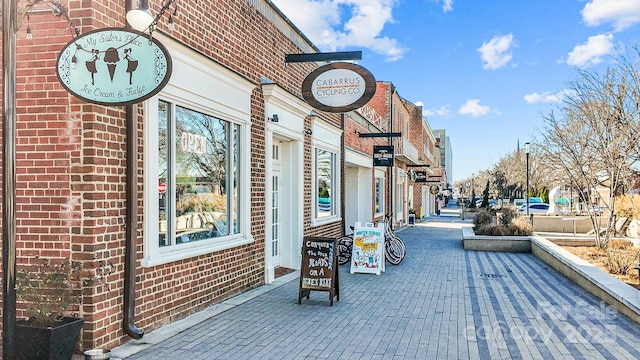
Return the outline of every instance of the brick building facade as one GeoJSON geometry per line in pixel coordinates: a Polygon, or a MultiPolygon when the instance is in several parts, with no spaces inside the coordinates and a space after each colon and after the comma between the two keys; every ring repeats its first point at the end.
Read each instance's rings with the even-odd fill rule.
{"type": "MultiPolygon", "coordinates": [[[[136,106],[137,140],[137,218],[133,219],[136,243],[135,325],[148,332],[273,279],[276,267],[300,267],[299,248],[303,236],[339,236],[344,230],[339,206],[342,132],[340,116],[315,112],[302,99],[300,86],[306,75],[318,65],[314,63],[285,64],[285,54],[319,51],[268,1],[184,1],[176,2],[175,30],[166,27],[167,14],[161,19],[153,36],[166,46],[173,60],[173,74],[167,86],[157,95],[136,106]],[[184,160],[192,154],[177,141],[199,120],[217,130],[207,133],[207,141],[226,146],[217,169],[224,172],[222,181],[210,173],[202,177],[184,160]],[[330,157],[331,196],[337,198],[327,211],[316,206],[318,164],[330,157]],[[165,193],[158,193],[162,180],[167,188],[165,193]],[[201,203],[184,205],[195,199],[201,203]],[[209,204],[221,199],[222,205],[209,204]]],[[[85,320],[81,348],[112,347],[129,340],[123,330],[123,308],[127,219],[126,168],[127,146],[125,107],[89,104],[72,96],[58,83],[55,73],[56,56],[74,36],[65,19],[50,12],[45,4],[34,9],[27,20],[33,39],[26,38],[25,24],[17,34],[17,267],[43,257],[81,262],[86,276],[107,271],[98,285],[84,287],[79,313],[85,320]]],[[[80,1],[63,2],[72,22],[82,33],[101,28],[125,26],[125,3],[102,0],[80,1]]],[[[151,0],[154,15],[163,4],[151,0]]]]}
{"type": "MultiPolygon", "coordinates": [[[[127,121],[130,107],[93,105],[71,95],[58,82],[55,72],[57,55],[75,34],[66,19],[49,11],[45,4],[34,8],[27,21],[33,38],[27,38],[24,23],[17,35],[17,132],[16,237],[18,267],[31,263],[38,257],[81,262],[85,277],[101,280],[84,287],[78,313],[85,321],[81,342],[82,349],[116,346],[129,340],[125,328],[125,254],[135,252],[134,325],[147,333],[221,301],[274,280],[277,268],[299,268],[302,237],[309,236],[342,236],[354,222],[382,221],[384,214],[394,214],[394,223],[405,224],[409,207],[425,203],[423,186],[412,188],[414,181],[407,176],[411,165],[429,163],[436,167],[432,135],[418,107],[401,98],[391,83],[378,81],[376,95],[366,107],[343,115],[319,112],[302,100],[301,83],[319,63],[285,63],[286,54],[319,52],[268,0],[229,1],[180,0],[161,19],[153,36],[166,47],[174,63],[170,81],[158,94],[133,107],[135,144],[128,144],[127,121]],[[396,161],[392,169],[372,167],[373,145],[395,145],[396,161]],[[402,138],[360,138],[359,133],[402,132],[402,138]],[[136,156],[135,180],[128,177],[128,157],[136,156]],[[175,29],[165,25],[176,5],[175,29]],[[135,201],[135,218],[128,215],[127,202],[135,201]],[[127,193],[128,180],[134,180],[134,194],[127,193]],[[128,232],[133,232],[134,249],[128,247],[128,232]],[[203,145],[194,151],[193,140],[203,145]]],[[[125,27],[125,2],[68,0],[64,5],[74,26],[82,33],[97,29],[125,27]]],[[[154,15],[161,8],[161,1],[149,1],[154,15]]],[[[22,316],[22,305],[18,303],[18,316],[22,316]]]]}

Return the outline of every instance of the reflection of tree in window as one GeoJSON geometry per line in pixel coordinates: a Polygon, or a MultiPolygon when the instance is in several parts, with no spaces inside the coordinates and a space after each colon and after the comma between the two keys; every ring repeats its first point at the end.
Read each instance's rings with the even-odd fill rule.
{"type": "Polygon", "coordinates": [[[226,173],[228,146],[228,123],[204,114],[177,107],[177,117],[176,126],[177,130],[176,145],[178,156],[179,172],[186,176],[193,176],[208,177],[215,183],[220,186],[217,190],[218,193],[224,193],[226,181],[226,173]],[[184,134],[203,136],[206,141],[206,151],[202,152],[195,151],[187,146],[186,149],[183,145],[184,134]]]}
{"type": "Polygon", "coordinates": [[[317,149],[316,154],[317,187],[318,191],[317,198],[318,217],[325,216],[332,214],[332,201],[331,203],[332,195],[332,154],[326,150],[317,149]]]}
{"type": "Polygon", "coordinates": [[[238,180],[240,177],[239,171],[240,155],[240,150],[239,146],[240,142],[240,125],[233,125],[233,140],[232,145],[233,149],[232,153],[233,157],[233,197],[232,216],[233,232],[236,233],[239,231],[239,225],[240,197],[238,196],[239,188],[238,180]]]}
{"type": "MultiPolygon", "coordinates": [[[[158,175],[157,184],[168,184],[168,147],[168,127],[170,116],[169,112],[170,108],[168,103],[163,101],[159,101],[158,106],[158,175]]],[[[163,192],[158,191],[158,205],[159,227],[159,238],[160,246],[164,246],[169,245],[166,235],[167,231],[167,210],[169,206],[168,202],[167,189],[163,192]]]]}
{"type": "Polygon", "coordinates": [[[160,195],[160,227],[159,234],[160,246],[170,246],[188,242],[206,240],[240,232],[239,206],[240,200],[238,183],[240,160],[240,138],[241,126],[195,111],[165,102],[159,100],[158,115],[158,183],[167,183],[166,191],[174,191],[171,197],[169,192],[160,195]]]}
{"type": "Polygon", "coordinates": [[[176,215],[195,213],[199,216],[211,216],[219,220],[216,226],[224,235],[228,234],[227,218],[229,205],[227,201],[227,181],[229,130],[230,123],[204,114],[176,106],[176,172],[177,190],[176,215]]]}
{"type": "Polygon", "coordinates": [[[169,104],[161,101],[159,104],[158,129],[158,154],[159,174],[159,178],[166,178],[167,171],[168,157],[168,134],[167,127],[169,116],[169,104]]]}

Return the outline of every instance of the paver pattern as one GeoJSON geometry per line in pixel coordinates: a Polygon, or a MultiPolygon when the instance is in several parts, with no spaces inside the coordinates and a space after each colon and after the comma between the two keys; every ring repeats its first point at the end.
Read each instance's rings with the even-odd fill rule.
{"type": "Polygon", "coordinates": [[[299,282],[298,278],[212,317],[128,358],[135,359],[392,359],[640,359],[640,326],[582,289],[530,254],[464,251],[461,246],[461,227],[470,223],[453,216],[440,216],[404,229],[397,233],[407,243],[408,255],[399,266],[387,265],[383,274],[350,274],[348,265],[340,268],[340,299],[330,306],[327,292],[312,292],[310,299],[297,304],[299,282]]]}

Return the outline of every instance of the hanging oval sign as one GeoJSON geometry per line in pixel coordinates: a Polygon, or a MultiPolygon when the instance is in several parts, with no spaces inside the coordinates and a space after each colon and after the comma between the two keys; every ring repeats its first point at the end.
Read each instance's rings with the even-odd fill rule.
{"type": "Polygon", "coordinates": [[[108,28],[91,31],[75,38],[64,47],[58,56],[56,72],[59,82],[73,95],[88,102],[103,105],[125,105],[140,102],[156,94],[168,83],[172,70],[172,61],[167,49],[157,40],[141,32],[122,28],[108,28]]]}
{"type": "Polygon", "coordinates": [[[323,111],[335,113],[342,113],[357,109],[365,105],[374,96],[376,89],[376,82],[372,74],[366,68],[350,63],[338,62],[319,67],[308,75],[303,82],[302,89],[302,94],[305,101],[315,108],[323,111]]]}

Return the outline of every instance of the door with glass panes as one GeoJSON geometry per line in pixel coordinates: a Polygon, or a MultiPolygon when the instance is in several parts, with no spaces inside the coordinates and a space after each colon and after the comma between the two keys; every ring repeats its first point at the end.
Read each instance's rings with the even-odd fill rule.
{"type": "Polygon", "coordinates": [[[274,268],[280,266],[282,261],[281,256],[281,213],[281,187],[282,183],[281,174],[280,143],[273,144],[272,155],[271,204],[271,250],[272,264],[274,268]]]}

